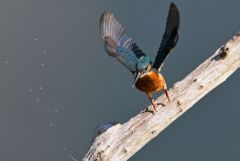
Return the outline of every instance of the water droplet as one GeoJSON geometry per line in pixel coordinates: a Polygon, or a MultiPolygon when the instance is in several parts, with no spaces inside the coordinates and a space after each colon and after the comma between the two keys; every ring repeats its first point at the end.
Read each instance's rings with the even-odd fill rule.
{"type": "Polygon", "coordinates": [[[43,54],[46,55],[46,50],[45,51],[44,49],[43,54]]]}
{"type": "Polygon", "coordinates": [[[43,90],[43,87],[41,86],[38,87],[40,88],[38,89],[43,90]]]}
{"type": "Polygon", "coordinates": [[[29,90],[30,93],[33,91],[30,87],[29,90]]]}
{"type": "Polygon", "coordinates": [[[53,123],[51,121],[49,125],[51,127],[53,127],[53,123]]]}
{"type": "Polygon", "coordinates": [[[36,98],[36,102],[40,102],[40,99],[38,98],[36,98]]]}
{"type": "Polygon", "coordinates": [[[45,63],[41,63],[41,66],[45,66],[45,63]]]}
{"type": "Polygon", "coordinates": [[[75,159],[69,152],[68,157],[74,161],[77,161],[76,157],[75,159]]]}

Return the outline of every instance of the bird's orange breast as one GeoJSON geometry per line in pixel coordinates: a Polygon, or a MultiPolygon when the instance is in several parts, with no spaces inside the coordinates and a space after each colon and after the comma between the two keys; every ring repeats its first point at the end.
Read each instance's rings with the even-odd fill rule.
{"type": "Polygon", "coordinates": [[[139,78],[135,85],[138,90],[139,88],[139,90],[147,93],[151,93],[154,92],[159,91],[164,88],[166,87],[166,83],[163,76],[159,73],[152,70],[151,71],[145,74],[139,78]]]}

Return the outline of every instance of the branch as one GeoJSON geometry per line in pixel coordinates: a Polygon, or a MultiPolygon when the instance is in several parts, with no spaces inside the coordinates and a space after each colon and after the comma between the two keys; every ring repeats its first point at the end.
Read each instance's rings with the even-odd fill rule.
{"type": "Polygon", "coordinates": [[[227,79],[230,75],[240,67],[240,33],[238,33],[224,45],[220,48],[209,58],[196,68],[193,72],[188,75],[181,81],[175,83],[169,91],[171,101],[169,104],[164,95],[159,97],[156,102],[162,104],[158,106],[158,111],[154,114],[147,112],[142,112],[132,118],[127,122],[123,124],[112,124],[110,123],[99,127],[97,131],[98,135],[95,137],[89,150],[82,161],[124,161],[128,159],[133,155],[147,143],[161,132],[175,120],[194,105],[198,101],[204,96],[227,79]]]}

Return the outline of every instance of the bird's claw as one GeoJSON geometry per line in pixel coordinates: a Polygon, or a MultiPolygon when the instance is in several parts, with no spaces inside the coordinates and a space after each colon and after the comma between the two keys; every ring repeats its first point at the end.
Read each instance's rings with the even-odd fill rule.
{"type": "Polygon", "coordinates": [[[150,106],[147,108],[146,108],[145,112],[149,112],[153,113],[153,114],[157,112],[157,104],[154,102],[152,102],[152,106],[150,106]]]}

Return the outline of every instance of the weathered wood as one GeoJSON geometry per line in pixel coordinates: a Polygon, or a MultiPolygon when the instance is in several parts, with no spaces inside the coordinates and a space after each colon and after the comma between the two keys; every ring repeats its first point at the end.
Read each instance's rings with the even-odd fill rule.
{"type": "Polygon", "coordinates": [[[158,107],[158,112],[154,114],[147,112],[142,112],[132,118],[127,122],[123,124],[114,124],[110,126],[111,124],[104,125],[99,128],[98,135],[95,137],[89,150],[83,159],[83,161],[124,161],[128,159],[133,155],[147,143],[155,137],[175,120],[190,108],[204,96],[224,81],[235,71],[240,67],[240,32],[223,46],[216,51],[211,57],[206,60],[181,81],[175,83],[173,87],[168,91],[172,102],[168,103],[165,96],[160,96],[156,101],[161,104],[158,107]]]}

